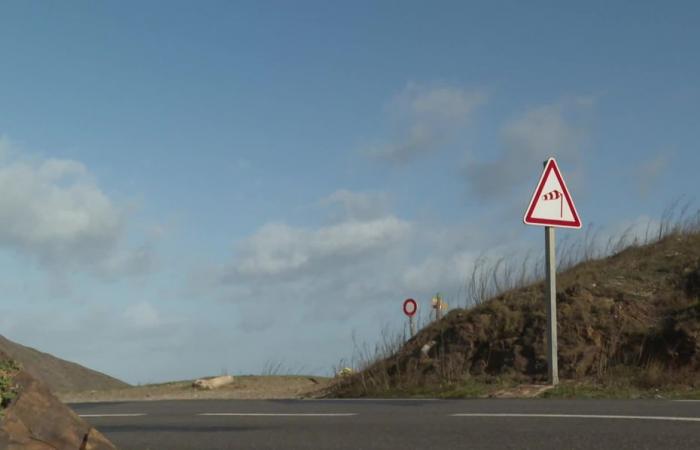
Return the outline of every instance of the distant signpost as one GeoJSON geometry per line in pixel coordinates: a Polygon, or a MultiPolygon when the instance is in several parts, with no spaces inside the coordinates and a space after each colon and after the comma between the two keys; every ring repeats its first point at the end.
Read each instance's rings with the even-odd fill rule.
{"type": "Polygon", "coordinates": [[[438,292],[432,299],[431,303],[432,307],[435,311],[435,321],[439,321],[442,317],[443,312],[447,310],[448,306],[446,302],[442,298],[442,296],[438,292]]]}
{"type": "Polygon", "coordinates": [[[548,374],[549,382],[554,385],[559,384],[558,370],[556,300],[556,268],[555,227],[574,228],[581,228],[581,221],[571,196],[556,162],[554,158],[550,158],[544,164],[544,168],[524,217],[524,222],[529,225],[544,226],[545,232],[547,323],[548,361],[548,374]]]}
{"type": "Polygon", "coordinates": [[[409,298],[404,301],[403,306],[403,310],[404,314],[408,316],[411,336],[414,336],[416,333],[416,324],[414,319],[414,315],[416,314],[418,308],[415,300],[409,298]]]}

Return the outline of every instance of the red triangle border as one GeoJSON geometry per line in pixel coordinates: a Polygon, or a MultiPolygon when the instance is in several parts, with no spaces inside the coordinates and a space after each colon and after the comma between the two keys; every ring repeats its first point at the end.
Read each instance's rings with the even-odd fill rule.
{"type": "Polygon", "coordinates": [[[531,225],[548,226],[572,228],[581,228],[581,223],[580,219],[563,178],[554,158],[550,158],[547,163],[532,198],[524,218],[524,223],[531,225]],[[545,183],[548,179],[551,171],[555,174],[561,186],[567,203],[571,210],[574,220],[570,221],[547,219],[540,219],[532,217],[535,209],[539,201],[540,196],[544,188],[545,183]]]}

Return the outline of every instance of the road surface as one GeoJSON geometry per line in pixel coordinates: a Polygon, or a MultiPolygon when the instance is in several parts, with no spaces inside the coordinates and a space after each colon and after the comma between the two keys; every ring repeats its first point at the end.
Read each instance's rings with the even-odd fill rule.
{"type": "Polygon", "coordinates": [[[599,449],[700,449],[700,402],[656,400],[645,401],[585,400],[299,400],[253,401],[249,400],[165,401],[75,404],[70,406],[123,450],[316,449],[599,449]]]}

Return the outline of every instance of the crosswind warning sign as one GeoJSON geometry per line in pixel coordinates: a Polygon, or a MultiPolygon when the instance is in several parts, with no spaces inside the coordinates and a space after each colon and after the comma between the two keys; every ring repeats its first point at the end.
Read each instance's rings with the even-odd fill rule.
{"type": "Polygon", "coordinates": [[[524,223],[532,225],[575,228],[581,228],[581,222],[570,194],[554,158],[550,158],[547,162],[524,218],[524,223]]]}

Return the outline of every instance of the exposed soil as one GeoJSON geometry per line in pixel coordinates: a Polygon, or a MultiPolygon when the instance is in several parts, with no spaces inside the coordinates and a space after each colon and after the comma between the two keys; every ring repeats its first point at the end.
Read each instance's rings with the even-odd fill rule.
{"type": "MultiPolygon", "coordinates": [[[[565,379],[606,376],[615,367],[637,368],[642,371],[652,368],[658,379],[650,384],[669,382],[700,388],[700,233],[671,236],[651,245],[629,248],[609,258],[583,263],[558,276],[557,304],[559,359],[560,376],[565,379]]],[[[475,308],[453,310],[442,320],[423,329],[391,357],[377,362],[361,373],[345,378],[333,387],[332,394],[343,396],[374,395],[393,389],[403,389],[459,383],[474,377],[507,377],[525,384],[546,382],[544,283],[538,284],[507,292],[475,308]],[[436,342],[426,357],[421,355],[421,348],[432,341],[436,342]]]]}
{"type": "Polygon", "coordinates": [[[119,389],[71,392],[58,393],[59,398],[67,403],[113,401],[169,400],[198,399],[293,399],[313,397],[318,391],[328,387],[329,379],[321,377],[297,376],[239,376],[233,378],[235,383],[211,390],[201,390],[192,387],[192,381],[184,381],[160,384],[148,385],[119,389]]]}

